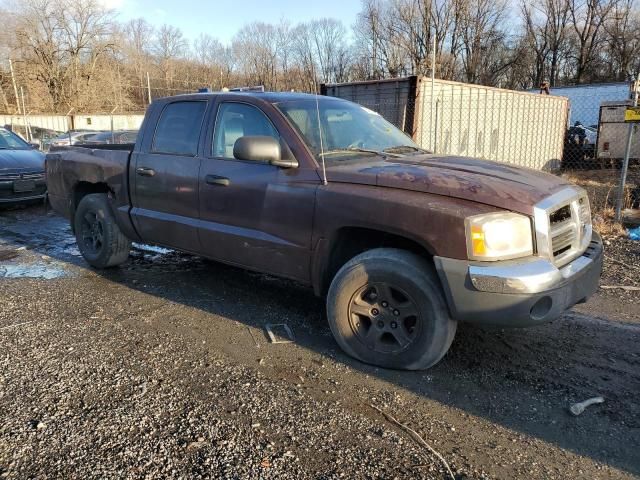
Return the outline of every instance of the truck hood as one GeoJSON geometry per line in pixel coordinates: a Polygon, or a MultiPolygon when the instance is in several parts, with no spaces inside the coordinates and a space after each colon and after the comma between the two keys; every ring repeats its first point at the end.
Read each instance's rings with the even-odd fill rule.
{"type": "Polygon", "coordinates": [[[559,177],[535,170],[489,161],[464,157],[429,155],[408,156],[399,158],[369,157],[339,162],[327,167],[327,177],[328,181],[373,185],[428,193],[463,199],[525,214],[531,214],[534,205],[546,197],[569,185],[559,177]]]}
{"type": "Polygon", "coordinates": [[[0,173],[29,172],[44,172],[44,154],[37,150],[18,150],[6,150],[0,149],[0,173]]]}

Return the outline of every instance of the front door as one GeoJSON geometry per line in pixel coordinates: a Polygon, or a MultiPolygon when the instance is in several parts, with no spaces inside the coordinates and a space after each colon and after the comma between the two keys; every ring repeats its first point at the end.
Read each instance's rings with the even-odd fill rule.
{"type": "Polygon", "coordinates": [[[265,114],[257,106],[236,102],[221,102],[218,109],[209,158],[203,158],[200,174],[200,241],[205,255],[230,263],[305,281],[309,280],[309,269],[314,200],[317,186],[317,176],[312,176],[316,181],[305,180],[307,172],[297,168],[285,169],[265,163],[234,159],[233,147],[237,139],[243,136],[271,136],[281,141],[279,133],[265,114]]]}
{"type": "Polygon", "coordinates": [[[207,105],[207,101],[180,101],[166,104],[159,115],[153,139],[147,151],[135,154],[132,163],[135,193],[131,215],[138,232],[144,241],[195,252],[199,251],[198,228],[198,182],[200,166],[199,143],[207,105]]]}

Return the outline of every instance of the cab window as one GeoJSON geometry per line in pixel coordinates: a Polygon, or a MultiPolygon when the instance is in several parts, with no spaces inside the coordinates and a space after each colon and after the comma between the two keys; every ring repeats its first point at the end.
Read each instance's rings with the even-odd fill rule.
{"type": "Polygon", "coordinates": [[[171,103],[165,106],[158,121],[153,141],[152,152],[193,156],[197,156],[199,137],[202,123],[206,107],[206,102],[202,101],[185,101],[171,103]]]}
{"type": "Polygon", "coordinates": [[[257,108],[247,104],[229,102],[221,104],[219,108],[214,132],[213,151],[212,153],[215,158],[234,159],[233,152],[234,145],[237,140],[244,136],[270,136],[278,140],[280,139],[278,132],[264,113],[257,108]]]}

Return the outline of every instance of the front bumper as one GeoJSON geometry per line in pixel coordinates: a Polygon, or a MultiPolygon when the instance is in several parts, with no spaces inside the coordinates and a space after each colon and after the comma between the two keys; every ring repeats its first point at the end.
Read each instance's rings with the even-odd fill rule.
{"type": "Polygon", "coordinates": [[[16,191],[13,179],[8,180],[0,178],[0,204],[13,204],[38,200],[42,200],[46,197],[47,187],[44,174],[41,177],[33,178],[33,188],[26,191],[16,191]]]}
{"type": "Polygon", "coordinates": [[[552,321],[575,304],[584,302],[597,291],[602,268],[603,249],[601,237],[594,231],[591,243],[582,255],[559,269],[548,260],[538,257],[491,263],[472,262],[441,257],[434,257],[434,262],[443,285],[450,312],[454,320],[500,326],[528,326],[552,321]]]}

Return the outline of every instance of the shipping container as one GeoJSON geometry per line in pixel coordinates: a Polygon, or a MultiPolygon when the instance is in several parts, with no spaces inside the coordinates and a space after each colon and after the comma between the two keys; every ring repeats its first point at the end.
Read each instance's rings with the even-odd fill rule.
{"type": "Polygon", "coordinates": [[[386,119],[410,135],[413,135],[414,125],[415,100],[418,77],[413,76],[401,78],[372,81],[355,82],[336,84],[321,84],[321,94],[345,99],[359,104],[379,113],[386,119]]]}
{"type": "Polygon", "coordinates": [[[566,98],[482,86],[420,77],[409,77],[400,79],[323,85],[321,93],[354,101],[380,113],[388,120],[411,135],[421,147],[436,153],[482,158],[543,170],[554,170],[560,168],[568,118],[568,102],[566,98]]]}
{"type": "MultiPolygon", "coordinates": [[[[630,124],[625,122],[625,110],[634,103],[630,100],[626,101],[604,102],[600,109],[600,113],[597,146],[597,157],[601,162],[603,166],[616,166],[620,164],[624,156],[630,124]]],[[[630,155],[630,160],[634,163],[640,160],[640,124],[634,124],[635,131],[632,140],[630,155]]]]}

